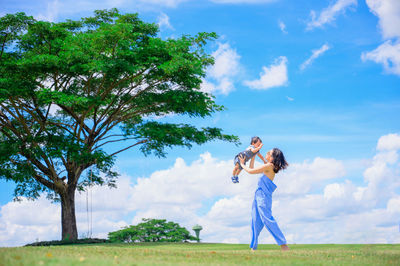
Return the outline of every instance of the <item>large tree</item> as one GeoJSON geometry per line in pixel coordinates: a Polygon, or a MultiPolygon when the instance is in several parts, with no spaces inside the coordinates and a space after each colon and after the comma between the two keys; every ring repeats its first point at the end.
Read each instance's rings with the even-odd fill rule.
{"type": "Polygon", "coordinates": [[[78,239],[75,214],[75,194],[77,190],[85,190],[90,174],[92,184],[114,186],[118,175],[112,168],[116,155],[123,151],[134,147],[138,148],[146,155],[153,153],[158,156],[165,156],[167,147],[185,146],[190,148],[193,143],[200,144],[216,139],[237,143],[238,137],[223,134],[221,129],[210,127],[199,128],[189,124],[162,123],[159,118],[173,114],[190,118],[211,116],[215,112],[223,110],[223,106],[217,105],[213,96],[200,90],[206,67],[213,63],[213,59],[205,50],[206,41],[216,38],[216,33],[200,33],[195,36],[185,35],[179,38],[164,40],[158,36],[158,25],[141,21],[136,14],[120,14],[117,9],[98,11],[91,17],[57,23],[37,21],[23,13],[7,14],[0,19],[0,178],[16,182],[15,196],[17,200],[22,196],[35,199],[45,192],[50,199],[61,202],[62,239],[78,239]],[[122,141],[125,145],[113,145],[122,141]]]}

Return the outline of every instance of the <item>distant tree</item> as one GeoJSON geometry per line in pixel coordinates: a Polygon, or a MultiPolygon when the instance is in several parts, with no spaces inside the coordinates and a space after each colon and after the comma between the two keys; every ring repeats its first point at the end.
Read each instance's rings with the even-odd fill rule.
{"type": "Polygon", "coordinates": [[[70,20],[58,23],[37,21],[23,13],[11,14],[0,17],[0,178],[13,181],[17,184],[14,195],[18,199],[21,195],[36,200],[44,191],[50,199],[61,202],[62,239],[75,240],[78,236],[75,213],[75,190],[84,190],[88,186],[90,174],[93,184],[114,186],[118,174],[112,170],[116,154],[136,146],[146,155],[153,153],[157,156],[165,156],[165,149],[175,146],[185,146],[190,148],[193,143],[202,144],[215,139],[237,143],[237,136],[222,134],[222,129],[210,127],[198,128],[189,124],[162,123],[157,117],[179,115],[189,118],[210,116],[214,113],[223,110],[223,106],[217,105],[212,95],[202,92],[200,86],[206,67],[213,63],[213,58],[203,50],[207,41],[216,38],[216,33],[200,33],[194,37],[186,35],[179,38],[163,40],[157,36],[158,25],[141,21],[136,14],[120,14],[116,9],[95,11],[95,16],[76,21],[70,20]],[[122,147],[113,144],[126,141],[126,145],[122,147]],[[105,145],[109,145],[109,154],[104,149],[105,145]]]}
{"type": "Polygon", "coordinates": [[[195,236],[190,235],[189,231],[186,228],[182,227],[177,223],[172,222],[168,222],[164,219],[142,219],[143,222],[135,226],[130,226],[120,230],[108,233],[108,237],[111,242],[124,242],[128,243],[137,242],[181,242],[189,240],[198,240],[195,236]]]}

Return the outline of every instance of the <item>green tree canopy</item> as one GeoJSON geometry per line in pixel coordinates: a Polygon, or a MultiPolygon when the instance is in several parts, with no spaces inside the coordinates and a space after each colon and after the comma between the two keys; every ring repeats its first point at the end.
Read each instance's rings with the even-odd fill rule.
{"type": "Polygon", "coordinates": [[[191,240],[197,240],[197,238],[191,235],[187,229],[181,226],[177,223],[172,222],[168,222],[164,219],[146,219],[144,218],[142,223],[126,227],[120,230],[108,233],[108,237],[111,242],[124,242],[128,243],[137,242],[181,242],[191,240]]]}
{"type": "Polygon", "coordinates": [[[141,21],[137,14],[120,14],[117,9],[95,11],[93,17],[56,23],[37,21],[23,13],[10,14],[0,17],[0,177],[17,183],[15,197],[25,196],[34,199],[44,192],[52,199],[61,201],[62,211],[62,238],[77,239],[75,212],[75,190],[84,190],[88,183],[88,176],[81,175],[91,166],[90,174],[93,184],[114,186],[118,175],[112,168],[116,154],[136,146],[146,155],[153,153],[157,156],[166,156],[166,147],[199,145],[215,139],[237,143],[237,136],[223,134],[221,129],[212,127],[199,128],[189,124],[163,123],[153,117],[171,115],[181,115],[190,118],[199,117],[204,118],[224,109],[217,105],[213,96],[200,90],[206,67],[213,64],[213,58],[204,51],[207,41],[217,38],[215,33],[200,33],[195,36],[184,35],[179,38],[165,40],[157,36],[158,25],[141,21]],[[123,148],[114,149],[117,142],[125,142],[123,148]],[[111,152],[103,150],[108,145],[111,152]]]}

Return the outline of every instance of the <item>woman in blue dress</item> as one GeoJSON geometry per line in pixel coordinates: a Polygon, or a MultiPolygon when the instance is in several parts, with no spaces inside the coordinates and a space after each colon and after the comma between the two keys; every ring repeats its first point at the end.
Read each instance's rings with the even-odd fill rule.
{"type": "Polygon", "coordinates": [[[277,187],[273,182],[276,173],[283,169],[285,169],[288,165],[282,152],[278,148],[274,148],[266,154],[266,159],[268,163],[254,169],[254,156],[251,160],[249,167],[244,164],[244,158],[240,158],[241,167],[250,174],[263,174],[258,181],[258,186],[254,198],[252,209],[252,239],[250,247],[253,251],[257,249],[258,243],[258,237],[264,226],[267,228],[283,251],[289,250],[286,240],[277,223],[272,215],[271,209],[272,205],[272,194],[277,187]]]}

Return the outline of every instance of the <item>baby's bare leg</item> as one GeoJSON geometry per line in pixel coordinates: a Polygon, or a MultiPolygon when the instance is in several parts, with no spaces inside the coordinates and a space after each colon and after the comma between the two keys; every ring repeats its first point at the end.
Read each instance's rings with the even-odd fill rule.
{"type": "Polygon", "coordinates": [[[236,164],[233,170],[233,174],[231,175],[236,176],[237,171],[240,170],[239,167],[239,166],[240,165],[236,164]]]}
{"type": "Polygon", "coordinates": [[[240,174],[241,170],[242,169],[238,168],[236,175],[237,176],[240,174]]]}

